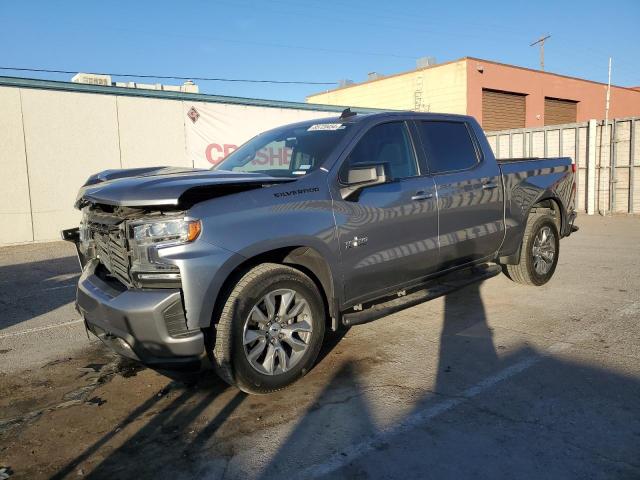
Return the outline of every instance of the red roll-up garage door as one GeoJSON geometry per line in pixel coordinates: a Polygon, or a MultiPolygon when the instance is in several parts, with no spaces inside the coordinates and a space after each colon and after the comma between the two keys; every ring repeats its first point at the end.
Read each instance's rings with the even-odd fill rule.
{"type": "Polygon", "coordinates": [[[554,125],[570,123],[575,123],[577,118],[577,102],[569,100],[545,97],[544,114],[544,125],[554,125]]]}
{"type": "Polygon", "coordinates": [[[482,106],[482,126],[485,131],[494,131],[525,127],[525,99],[526,95],[509,92],[483,89],[482,106]]]}

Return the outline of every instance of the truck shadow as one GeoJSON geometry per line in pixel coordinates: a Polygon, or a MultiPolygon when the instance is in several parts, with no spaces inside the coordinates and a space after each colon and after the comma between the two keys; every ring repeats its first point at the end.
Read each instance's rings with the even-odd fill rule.
{"type": "Polygon", "coordinates": [[[176,396],[168,403],[158,409],[163,394],[150,397],[136,408],[105,435],[53,475],[53,479],[67,478],[73,475],[77,467],[97,453],[118,436],[119,432],[136,422],[151,417],[148,421],[96,466],[86,478],[132,478],[136,471],[145,478],[169,478],[162,472],[169,472],[188,459],[189,452],[198,449],[225,421],[243,401],[247,395],[235,389],[230,399],[212,418],[208,418],[205,426],[194,436],[189,435],[188,431],[204,412],[216,399],[227,391],[229,387],[212,374],[203,375],[197,386],[185,387],[174,381],[162,393],[168,394],[172,390],[176,390],[176,396]]]}
{"type": "MultiPolygon", "coordinates": [[[[379,398],[372,402],[366,400],[372,388],[361,380],[362,366],[347,364],[334,375],[259,475],[264,480],[293,475],[297,478],[375,479],[380,478],[578,478],[640,478],[640,419],[634,412],[640,411],[640,382],[635,378],[599,368],[563,360],[525,345],[507,354],[499,354],[505,347],[495,345],[480,293],[480,284],[475,284],[446,296],[436,373],[433,389],[423,389],[405,416],[392,422],[385,419],[379,398]]],[[[239,465],[227,478],[243,478],[247,472],[239,465]]],[[[397,391],[393,402],[404,402],[406,397],[397,391]]]]}
{"type": "MultiPolygon", "coordinates": [[[[369,390],[359,378],[369,368],[358,363],[345,364],[332,378],[313,403],[303,418],[260,475],[261,479],[279,478],[285,475],[291,475],[291,459],[308,459],[314,439],[321,438],[333,446],[345,450],[327,458],[320,454],[314,462],[323,465],[319,472],[328,465],[341,462],[340,455],[347,459],[353,452],[354,446],[367,445],[380,457],[389,446],[384,440],[368,445],[369,440],[380,435],[378,416],[366,400],[369,390]]],[[[466,374],[461,365],[470,358],[475,358],[488,372],[499,368],[497,355],[493,342],[493,335],[488,325],[484,305],[480,295],[480,283],[475,283],[445,296],[444,317],[440,336],[434,387],[420,394],[415,409],[425,408],[431,402],[457,395],[471,373],[466,374]]],[[[352,468],[335,478],[378,478],[352,468]]],[[[388,478],[405,478],[404,474],[398,473],[388,478]]],[[[308,466],[301,463],[298,468],[303,469],[308,466]]],[[[309,476],[315,476],[318,472],[309,472],[309,476]]],[[[378,364],[376,368],[384,368],[384,364],[378,364]]],[[[407,478],[419,478],[408,474],[407,478]]],[[[401,403],[401,397],[395,400],[401,403]]],[[[381,384],[381,389],[388,386],[381,384]]]]}
{"type": "MultiPolygon", "coordinates": [[[[436,370],[431,388],[409,378],[397,379],[392,386],[375,371],[389,367],[384,360],[372,361],[372,357],[340,362],[340,335],[330,338],[317,369],[290,390],[266,396],[249,397],[209,375],[202,376],[196,387],[176,389],[176,396],[159,408],[155,395],[139,406],[107,434],[63,468],[52,478],[70,477],[86,460],[108,454],[87,474],[88,478],[294,478],[424,478],[427,471],[432,478],[532,478],[637,477],[640,473],[640,417],[640,383],[634,377],[568,361],[523,345],[506,353],[494,341],[478,284],[447,295],[437,356],[414,354],[407,370],[415,372],[422,358],[425,371],[436,370]],[[282,408],[295,403],[303,409],[287,418],[294,425],[284,439],[272,437],[268,425],[279,425],[282,408]],[[384,403],[406,405],[401,418],[386,419],[384,403]],[[141,424],[124,442],[117,443],[117,431],[141,424]],[[529,366],[527,372],[504,378],[504,372],[517,371],[519,365],[529,366]],[[117,444],[111,452],[104,447],[117,444]]],[[[377,340],[362,335],[363,351],[377,349],[377,340]]]]}
{"type": "Polygon", "coordinates": [[[438,365],[434,390],[438,394],[452,394],[455,390],[451,380],[452,373],[464,376],[465,372],[460,366],[472,358],[488,373],[497,369],[499,362],[491,328],[488,326],[485,308],[480,293],[481,282],[470,285],[463,289],[446,295],[444,299],[444,314],[439,346],[438,365]]]}

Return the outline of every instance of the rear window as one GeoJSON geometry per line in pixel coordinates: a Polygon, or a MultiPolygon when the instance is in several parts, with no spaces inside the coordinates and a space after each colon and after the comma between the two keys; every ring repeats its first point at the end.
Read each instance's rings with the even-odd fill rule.
{"type": "Polygon", "coordinates": [[[466,124],[462,122],[432,121],[420,121],[418,125],[427,160],[431,173],[441,173],[469,169],[478,164],[478,156],[469,131],[466,124]]]}

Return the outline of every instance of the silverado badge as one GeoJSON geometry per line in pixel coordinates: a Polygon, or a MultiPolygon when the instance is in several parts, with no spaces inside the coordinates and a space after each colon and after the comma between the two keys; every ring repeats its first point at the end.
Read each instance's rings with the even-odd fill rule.
{"type": "Polygon", "coordinates": [[[360,237],[356,236],[351,240],[349,240],[345,242],[346,246],[347,249],[352,248],[353,248],[364,245],[368,242],[368,237],[360,237]]]}

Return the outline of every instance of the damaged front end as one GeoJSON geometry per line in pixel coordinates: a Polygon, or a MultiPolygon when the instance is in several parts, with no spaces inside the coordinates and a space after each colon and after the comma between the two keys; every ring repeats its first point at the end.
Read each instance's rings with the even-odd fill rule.
{"type": "Polygon", "coordinates": [[[122,355],[159,368],[182,368],[186,365],[199,367],[204,346],[202,330],[188,328],[182,293],[182,280],[179,266],[162,258],[159,253],[163,249],[187,244],[197,239],[201,231],[200,220],[186,217],[183,210],[155,210],[92,204],[82,207],[82,219],[79,228],[62,231],[63,238],[75,244],[82,269],[76,305],[85,320],[87,328],[112,349],[122,355]]]}
{"type": "Polygon", "coordinates": [[[106,275],[130,288],[180,288],[180,272],[177,266],[162,259],[159,253],[160,249],[189,243],[197,239],[201,231],[200,220],[186,217],[183,211],[169,211],[140,209],[125,207],[112,207],[101,205],[87,205],[82,210],[82,219],[78,228],[62,231],[63,239],[73,242],[76,246],[79,261],[82,268],[92,259],[97,259],[105,271],[106,275]]]}
{"type": "Polygon", "coordinates": [[[83,212],[79,228],[62,231],[63,239],[72,241],[76,246],[82,270],[77,293],[77,307],[85,320],[87,328],[120,354],[137,359],[148,365],[198,364],[204,353],[204,330],[210,327],[216,288],[220,287],[218,278],[226,278],[228,265],[239,263],[238,255],[206,241],[201,220],[189,217],[188,213],[194,204],[220,197],[292,181],[287,178],[276,178],[258,173],[162,168],[135,169],[106,171],[90,177],[80,190],[74,206],[83,212]]]}

